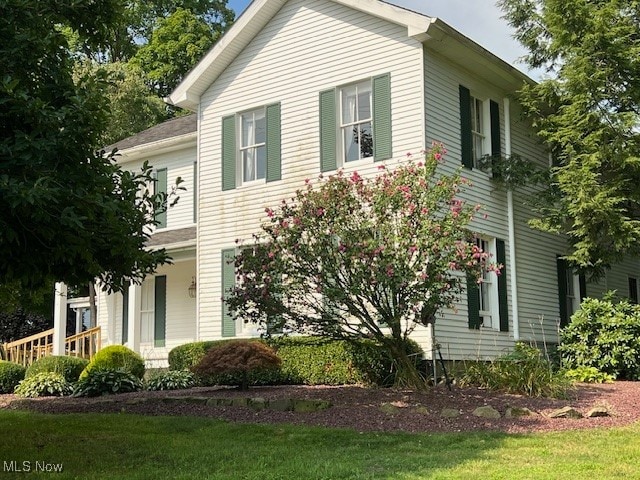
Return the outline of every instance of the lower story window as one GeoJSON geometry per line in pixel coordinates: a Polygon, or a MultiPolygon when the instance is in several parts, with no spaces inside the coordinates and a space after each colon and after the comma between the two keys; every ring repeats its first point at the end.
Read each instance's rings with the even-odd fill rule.
{"type": "MultiPolygon", "coordinates": [[[[495,272],[491,271],[484,271],[482,275],[482,280],[479,286],[480,292],[479,298],[480,302],[480,316],[483,327],[499,329],[499,317],[497,309],[498,303],[498,286],[495,272]]],[[[476,245],[484,252],[489,254],[491,258],[495,259],[495,239],[477,238],[476,245]]]]}

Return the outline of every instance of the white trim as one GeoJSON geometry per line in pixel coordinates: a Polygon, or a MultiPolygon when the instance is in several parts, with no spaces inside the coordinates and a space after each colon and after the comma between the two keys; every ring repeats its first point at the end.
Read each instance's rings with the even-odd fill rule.
{"type": "Polygon", "coordinates": [[[144,144],[129,148],[118,150],[115,157],[118,164],[124,164],[138,159],[151,153],[155,155],[164,153],[168,153],[177,150],[197,145],[198,140],[198,132],[194,131],[189,133],[144,144]]]}
{"type": "MultiPolygon", "coordinates": [[[[513,198],[513,192],[509,189],[507,192],[507,206],[508,228],[509,262],[510,266],[509,271],[509,276],[511,296],[511,315],[513,327],[513,335],[514,341],[518,341],[520,337],[519,312],[517,284],[516,250],[515,235],[515,218],[513,198]]],[[[504,121],[504,126],[505,154],[508,159],[512,153],[511,136],[510,113],[510,101],[507,97],[503,99],[504,121]]]]}

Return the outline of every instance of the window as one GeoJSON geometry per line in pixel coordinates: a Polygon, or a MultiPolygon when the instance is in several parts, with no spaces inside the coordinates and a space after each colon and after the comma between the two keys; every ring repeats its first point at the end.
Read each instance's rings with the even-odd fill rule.
{"type": "Polygon", "coordinates": [[[633,277],[629,277],[628,279],[629,293],[629,298],[630,302],[634,304],[638,304],[638,286],[637,279],[633,277]]]}
{"type": "MultiPolygon", "coordinates": [[[[483,99],[471,93],[469,89],[460,85],[459,90],[461,138],[461,158],[463,166],[470,169],[477,168],[487,170],[491,168],[491,162],[487,165],[485,160],[488,156],[490,161],[494,158],[500,157],[501,149],[500,116],[498,103],[492,100],[483,99]]],[[[496,170],[493,175],[498,175],[496,170]]]]}
{"type": "Polygon", "coordinates": [[[468,277],[467,282],[467,293],[469,325],[471,329],[489,328],[505,332],[509,331],[506,267],[506,252],[505,243],[502,239],[478,237],[475,241],[478,248],[490,255],[490,261],[503,265],[499,275],[495,272],[483,272],[481,282],[477,282],[476,278],[468,277]]]}
{"type": "Polygon", "coordinates": [[[231,190],[240,185],[261,180],[268,182],[281,180],[281,107],[278,103],[227,116],[222,119],[222,191],[231,190]]]}
{"type": "Polygon", "coordinates": [[[391,121],[391,78],[389,74],[384,74],[327,90],[320,93],[320,168],[322,172],[332,171],[350,162],[365,159],[381,161],[392,157],[391,121]]]}
{"type": "Polygon", "coordinates": [[[264,107],[259,109],[244,113],[239,116],[240,140],[239,150],[240,154],[240,159],[241,177],[243,182],[248,182],[266,178],[266,120],[264,107]]]}
{"type": "Polygon", "coordinates": [[[342,144],[343,161],[346,162],[373,157],[372,110],[372,97],[371,80],[340,88],[341,119],[340,128],[342,144]]]}
{"type": "Polygon", "coordinates": [[[560,314],[560,326],[562,327],[568,324],[572,315],[578,310],[582,299],[587,296],[586,287],[586,277],[582,274],[576,275],[564,259],[559,255],[556,257],[557,267],[558,293],[560,314]]]}

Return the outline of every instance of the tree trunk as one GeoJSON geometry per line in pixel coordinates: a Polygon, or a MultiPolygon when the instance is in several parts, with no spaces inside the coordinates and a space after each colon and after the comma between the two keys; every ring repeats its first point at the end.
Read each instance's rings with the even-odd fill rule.
{"type": "Polygon", "coordinates": [[[408,356],[403,343],[398,346],[397,340],[392,340],[393,344],[387,345],[394,361],[394,366],[396,369],[396,376],[394,380],[394,386],[398,388],[404,388],[416,390],[427,390],[427,384],[417,369],[416,362],[408,356]]]}
{"type": "Polygon", "coordinates": [[[95,327],[97,324],[97,313],[96,296],[96,292],[95,287],[93,282],[89,282],[89,298],[90,320],[90,325],[95,327]]]}

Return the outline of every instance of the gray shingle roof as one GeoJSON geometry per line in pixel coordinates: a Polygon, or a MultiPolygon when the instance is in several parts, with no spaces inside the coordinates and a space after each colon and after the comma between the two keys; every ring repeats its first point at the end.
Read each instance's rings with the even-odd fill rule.
{"type": "Polygon", "coordinates": [[[191,114],[191,115],[174,118],[166,121],[134,135],[119,141],[105,148],[108,153],[115,148],[119,150],[123,150],[138,146],[163,140],[191,133],[196,132],[197,128],[197,114],[191,114]]]}
{"type": "Polygon", "coordinates": [[[196,227],[188,227],[185,228],[156,233],[152,235],[150,239],[146,242],[146,246],[151,247],[151,246],[170,245],[196,239],[196,227]]]}

